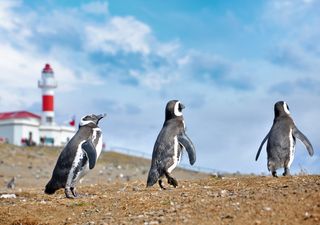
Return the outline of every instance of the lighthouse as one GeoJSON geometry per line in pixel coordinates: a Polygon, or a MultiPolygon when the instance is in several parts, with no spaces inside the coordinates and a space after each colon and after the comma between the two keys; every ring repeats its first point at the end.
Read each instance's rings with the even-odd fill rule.
{"type": "Polygon", "coordinates": [[[55,80],[54,73],[50,65],[51,64],[46,64],[42,71],[41,79],[38,82],[38,87],[43,90],[42,91],[42,109],[41,124],[44,125],[55,125],[54,116],[54,89],[57,88],[57,81],[55,80]]]}
{"type": "Polygon", "coordinates": [[[50,64],[46,64],[42,71],[41,78],[38,82],[38,86],[42,91],[42,114],[41,116],[25,110],[20,111],[0,112],[0,143],[5,142],[21,146],[31,146],[35,145],[50,146],[62,146],[66,145],[76,132],[76,128],[73,123],[60,125],[55,123],[54,100],[54,91],[57,87],[57,82],[50,64]]]}

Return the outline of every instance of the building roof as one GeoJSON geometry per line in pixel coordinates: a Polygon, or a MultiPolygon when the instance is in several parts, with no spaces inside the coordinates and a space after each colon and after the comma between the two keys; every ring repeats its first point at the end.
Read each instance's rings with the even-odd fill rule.
{"type": "Polygon", "coordinates": [[[35,118],[40,119],[42,118],[38,115],[27,111],[15,111],[13,112],[6,112],[0,113],[0,120],[16,119],[21,118],[35,118]]]}

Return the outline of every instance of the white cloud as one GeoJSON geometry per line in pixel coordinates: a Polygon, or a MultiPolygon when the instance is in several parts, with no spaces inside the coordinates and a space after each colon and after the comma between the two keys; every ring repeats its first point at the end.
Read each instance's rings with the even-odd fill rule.
{"type": "Polygon", "coordinates": [[[108,14],[108,3],[106,2],[98,1],[94,1],[84,5],[81,7],[85,12],[95,14],[108,14]]]}
{"type": "Polygon", "coordinates": [[[103,25],[88,25],[86,28],[86,32],[88,49],[94,51],[103,51],[108,53],[115,54],[120,51],[127,53],[140,53],[145,55],[151,52],[150,45],[151,37],[151,29],[145,24],[139,21],[134,18],[129,16],[130,17],[113,17],[103,25]]]}
{"type": "Polygon", "coordinates": [[[309,20],[313,20],[318,14],[319,9],[320,5],[319,1],[305,0],[270,0],[266,5],[264,16],[266,21],[270,21],[275,24],[285,27],[291,25],[296,27],[287,27],[289,30],[293,28],[300,28],[297,25],[309,20]]]}
{"type": "Polygon", "coordinates": [[[0,27],[5,29],[6,30],[12,30],[17,28],[20,22],[19,18],[15,17],[13,10],[21,4],[21,1],[1,1],[0,4],[0,27]]]}
{"type": "Polygon", "coordinates": [[[169,68],[163,67],[157,70],[153,68],[147,68],[146,71],[139,71],[133,70],[129,71],[130,75],[140,81],[139,82],[139,83],[146,87],[151,88],[155,90],[161,90],[166,85],[178,80],[179,75],[174,71],[169,68]]]}

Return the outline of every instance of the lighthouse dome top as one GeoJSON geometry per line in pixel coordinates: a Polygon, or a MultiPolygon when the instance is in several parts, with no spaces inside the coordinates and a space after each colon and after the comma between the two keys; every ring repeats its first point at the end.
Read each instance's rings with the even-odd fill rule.
{"type": "Polygon", "coordinates": [[[53,73],[53,71],[50,65],[51,64],[45,64],[45,66],[42,71],[44,73],[53,73]]]}
{"type": "Polygon", "coordinates": [[[42,71],[41,79],[38,82],[38,87],[44,89],[42,90],[46,91],[50,89],[53,89],[57,87],[57,81],[55,80],[53,71],[50,65],[51,64],[45,64],[45,66],[42,71]]]}

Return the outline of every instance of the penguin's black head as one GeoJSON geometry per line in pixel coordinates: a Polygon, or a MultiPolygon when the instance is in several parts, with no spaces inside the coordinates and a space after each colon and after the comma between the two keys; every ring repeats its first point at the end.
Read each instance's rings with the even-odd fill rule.
{"type": "Polygon", "coordinates": [[[97,126],[99,122],[102,118],[106,116],[106,114],[94,115],[96,114],[90,114],[92,115],[87,115],[81,118],[80,122],[79,127],[84,126],[88,124],[93,124],[97,126]]]}
{"type": "Polygon", "coordinates": [[[182,112],[182,111],[185,107],[180,101],[176,100],[172,100],[168,102],[166,106],[165,113],[166,117],[165,120],[168,120],[177,117],[181,117],[183,115],[182,112]]]}
{"type": "Polygon", "coordinates": [[[278,117],[284,115],[290,115],[289,107],[286,102],[282,101],[279,101],[275,103],[274,108],[275,117],[278,117]]]}

